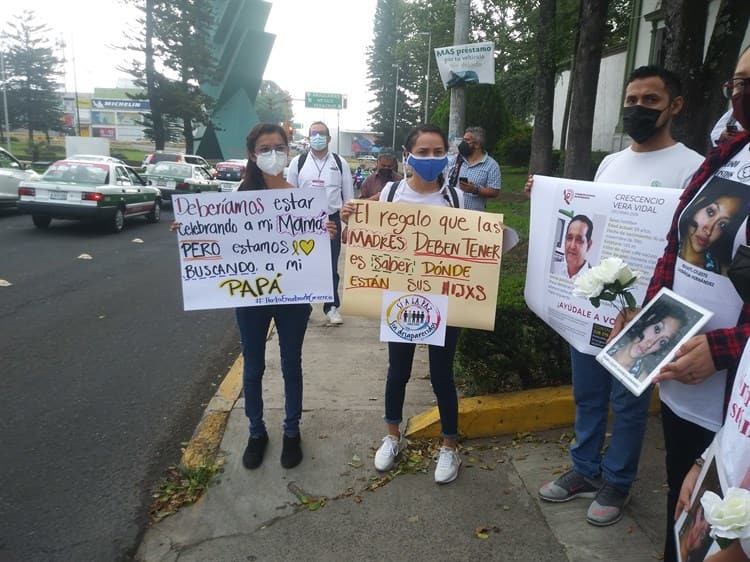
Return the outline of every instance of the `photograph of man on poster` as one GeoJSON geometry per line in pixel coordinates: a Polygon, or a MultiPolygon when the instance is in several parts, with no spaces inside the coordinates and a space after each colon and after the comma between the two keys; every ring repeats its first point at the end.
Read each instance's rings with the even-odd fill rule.
{"type": "Polygon", "coordinates": [[[567,226],[563,243],[564,248],[563,259],[558,261],[553,260],[551,274],[562,276],[572,281],[583,271],[592,267],[589,258],[593,243],[593,237],[594,226],[592,220],[584,214],[574,215],[567,226]]]}

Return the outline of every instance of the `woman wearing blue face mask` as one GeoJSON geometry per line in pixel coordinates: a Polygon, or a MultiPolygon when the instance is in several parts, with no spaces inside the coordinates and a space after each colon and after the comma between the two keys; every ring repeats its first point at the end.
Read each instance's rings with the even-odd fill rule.
{"type": "MultiPolygon", "coordinates": [[[[380,201],[388,201],[427,205],[464,207],[462,193],[454,188],[444,187],[443,173],[447,165],[448,140],[444,132],[438,127],[426,124],[418,126],[409,133],[404,146],[406,163],[414,172],[410,177],[395,184],[386,184],[380,195],[380,201]]],[[[458,422],[458,399],[453,377],[453,362],[460,328],[447,326],[444,346],[429,345],[430,379],[436,396],[441,422],[443,441],[435,473],[435,481],[440,484],[452,482],[457,477],[461,461],[457,452],[458,422]]],[[[396,459],[407,444],[400,431],[406,386],[409,379],[416,345],[410,343],[388,342],[389,363],[385,393],[385,420],[388,432],[375,456],[375,468],[385,472],[393,467],[396,459]]],[[[346,203],[342,209],[342,220],[346,221],[355,209],[353,203],[346,203]]]]}

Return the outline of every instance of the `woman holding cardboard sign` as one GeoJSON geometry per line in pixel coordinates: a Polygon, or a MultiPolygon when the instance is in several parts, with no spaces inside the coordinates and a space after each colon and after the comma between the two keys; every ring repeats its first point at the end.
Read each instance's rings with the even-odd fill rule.
{"type": "MultiPolygon", "coordinates": [[[[273,319],[278,334],[285,398],[285,410],[281,464],[285,469],[297,466],[303,458],[300,441],[299,424],[302,412],[302,345],[312,307],[309,303],[296,304],[277,304],[236,308],[236,316],[242,344],[244,364],[243,373],[243,387],[245,399],[245,412],[249,420],[250,435],[242,460],[245,468],[254,469],[261,465],[268,442],[268,436],[263,416],[262,381],[265,368],[265,354],[268,329],[273,319]]],[[[287,164],[289,148],[287,135],[283,128],[275,124],[262,123],[255,126],[248,135],[246,141],[248,160],[245,177],[237,191],[294,188],[283,178],[283,170],[287,164]]],[[[336,224],[328,220],[327,228],[332,239],[336,233],[336,224]]],[[[173,223],[171,229],[178,227],[178,223],[173,223]]]]}
{"type": "MultiPolygon", "coordinates": [[[[451,187],[444,186],[443,172],[447,164],[448,141],[444,132],[438,127],[431,125],[420,125],[412,130],[407,137],[404,148],[405,161],[415,172],[407,179],[386,184],[380,194],[380,202],[399,202],[424,205],[463,207],[462,193],[451,187]]],[[[429,345],[430,379],[436,396],[441,422],[443,441],[435,473],[435,481],[440,484],[452,482],[457,477],[461,461],[457,451],[458,423],[458,399],[453,377],[453,362],[460,328],[447,326],[444,347],[429,345]]],[[[374,462],[377,470],[386,471],[393,467],[396,459],[407,444],[400,431],[406,386],[410,376],[416,343],[388,342],[389,362],[385,394],[385,420],[388,432],[375,456],[374,462]]],[[[354,202],[347,202],[341,210],[342,219],[345,223],[355,210],[354,202]]]]}

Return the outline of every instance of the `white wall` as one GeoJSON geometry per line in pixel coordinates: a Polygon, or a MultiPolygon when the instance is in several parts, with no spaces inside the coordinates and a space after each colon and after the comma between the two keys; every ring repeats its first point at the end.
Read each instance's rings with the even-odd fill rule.
{"type": "MultiPolygon", "coordinates": [[[[592,150],[610,152],[620,149],[620,137],[614,134],[619,118],[619,111],[622,104],[622,89],[626,59],[625,51],[606,57],[602,60],[599,77],[592,135],[592,150]]],[[[565,71],[556,78],[553,118],[554,147],[559,150],[565,104],[570,76],[570,71],[565,71]]],[[[626,138],[625,147],[630,142],[626,138]]]]}

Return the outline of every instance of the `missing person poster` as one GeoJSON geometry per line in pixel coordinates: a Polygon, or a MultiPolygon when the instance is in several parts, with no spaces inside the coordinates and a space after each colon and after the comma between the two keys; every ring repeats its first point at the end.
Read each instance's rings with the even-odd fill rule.
{"type": "Polygon", "coordinates": [[[604,301],[597,309],[586,298],[573,296],[574,281],[580,273],[594,266],[606,257],[619,257],[641,275],[631,290],[638,305],[642,302],[657,261],[663,254],[667,233],[682,190],[675,189],[588,182],[536,175],[532,191],[530,231],[525,297],[528,307],[580,352],[596,355],[604,346],[619,310],[613,305],[604,301]]]}
{"type": "Polygon", "coordinates": [[[179,224],[177,231],[184,309],[190,310],[333,301],[330,240],[326,225],[328,220],[326,195],[322,189],[270,189],[229,193],[202,193],[171,196],[175,219],[179,224]]]}
{"type": "Polygon", "coordinates": [[[357,200],[355,212],[348,218],[345,268],[343,282],[343,312],[381,319],[384,290],[425,295],[444,295],[448,296],[447,325],[494,330],[499,273],[503,243],[503,216],[498,214],[434,206],[357,200]]]}

